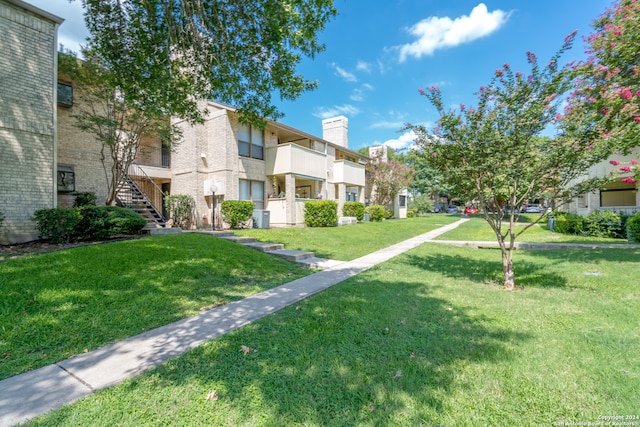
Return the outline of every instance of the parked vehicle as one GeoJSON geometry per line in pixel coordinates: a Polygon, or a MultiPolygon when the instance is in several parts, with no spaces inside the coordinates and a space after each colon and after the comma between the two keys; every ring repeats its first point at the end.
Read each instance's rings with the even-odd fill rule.
{"type": "Polygon", "coordinates": [[[542,213],[543,211],[543,210],[540,206],[532,204],[528,205],[527,205],[524,210],[525,213],[542,213]]]}
{"type": "Polygon", "coordinates": [[[446,213],[452,214],[453,213],[458,213],[458,207],[454,205],[447,207],[446,213]]]}
{"type": "Polygon", "coordinates": [[[464,213],[465,215],[474,214],[478,214],[478,209],[475,207],[471,206],[464,208],[464,213]]]}

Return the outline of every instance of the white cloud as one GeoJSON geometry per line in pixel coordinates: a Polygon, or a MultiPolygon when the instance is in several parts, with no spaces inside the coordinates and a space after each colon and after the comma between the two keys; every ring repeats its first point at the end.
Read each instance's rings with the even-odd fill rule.
{"type": "Polygon", "coordinates": [[[84,23],[83,9],[82,2],[77,0],[72,2],[59,0],[55,1],[49,0],[28,0],[29,3],[48,12],[55,14],[65,20],[60,27],[58,33],[58,43],[64,45],[65,49],[69,49],[75,52],[79,52],[81,44],[85,44],[85,39],[90,35],[84,23]]]}
{"type": "Polygon", "coordinates": [[[313,115],[322,119],[332,118],[340,115],[351,116],[355,116],[359,114],[360,110],[356,107],[349,104],[345,104],[341,106],[325,107],[321,107],[317,108],[313,115]]]}
{"type": "Polygon", "coordinates": [[[485,4],[481,3],[474,7],[469,15],[464,15],[454,19],[447,17],[429,17],[424,19],[408,29],[409,33],[417,38],[411,43],[395,47],[400,51],[399,61],[403,62],[409,57],[419,58],[433,54],[436,50],[444,48],[451,47],[470,42],[488,35],[499,29],[508,20],[510,13],[497,9],[490,13],[485,4]]]}
{"type": "Polygon", "coordinates": [[[345,80],[349,82],[357,82],[357,77],[353,74],[334,64],[334,67],[338,76],[342,77],[345,80]]]}
{"type": "Polygon", "coordinates": [[[362,84],[360,88],[358,88],[354,89],[350,96],[350,99],[356,102],[362,102],[365,98],[366,92],[371,91],[375,88],[370,84],[365,84],[367,83],[363,84],[362,84]]]}
{"type": "Polygon", "coordinates": [[[358,61],[356,66],[356,70],[365,72],[370,73],[372,68],[372,64],[364,61],[358,61]]]}
{"type": "Polygon", "coordinates": [[[384,142],[383,144],[395,150],[399,150],[407,148],[411,148],[415,143],[416,136],[413,130],[406,132],[396,139],[390,139],[384,142]]]}
{"type": "Polygon", "coordinates": [[[400,121],[378,121],[380,122],[376,122],[369,126],[370,129],[391,129],[398,130],[403,128],[406,124],[406,122],[400,121]]]}

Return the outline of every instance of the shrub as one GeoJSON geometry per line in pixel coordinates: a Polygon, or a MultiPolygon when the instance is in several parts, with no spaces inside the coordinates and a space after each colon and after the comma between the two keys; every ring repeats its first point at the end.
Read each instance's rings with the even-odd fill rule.
{"type": "Polygon", "coordinates": [[[182,195],[178,194],[165,197],[165,207],[173,222],[173,226],[185,229],[190,228],[194,213],[195,207],[195,201],[193,197],[189,195],[182,195]]]}
{"type": "Polygon", "coordinates": [[[40,238],[48,238],[54,243],[68,243],[73,239],[76,229],[82,218],[79,210],[74,208],[48,208],[35,211],[33,220],[36,221],[36,226],[40,234],[40,238]]]}
{"type": "Polygon", "coordinates": [[[77,208],[89,206],[96,206],[97,202],[97,195],[93,192],[79,192],[74,194],[74,200],[73,207],[77,208]]]}
{"type": "Polygon", "coordinates": [[[384,218],[387,219],[392,219],[394,216],[394,212],[392,210],[386,209],[385,208],[384,218]]]}
{"type": "Polygon", "coordinates": [[[640,242],[640,213],[637,213],[627,218],[626,227],[627,237],[629,241],[640,242]]]}
{"type": "Polygon", "coordinates": [[[421,195],[416,197],[410,202],[409,207],[414,210],[417,214],[433,212],[434,208],[434,203],[432,199],[427,195],[421,195]]]}
{"type": "Polygon", "coordinates": [[[110,235],[121,234],[137,234],[145,227],[147,223],[146,219],[134,211],[124,208],[115,206],[98,207],[107,213],[105,222],[110,235]]]}
{"type": "Polygon", "coordinates": [[[368,206],[365,210],[365,212],[369,213],[369,214],[371,221],[381,221],[385,219],[386,211],[384,207],[381,205],[375,204],[368,206]]]}
{"type": "Polygon", "coordinates": [[[304,212],[304,220],[306,225],[310,227],[326,227],[335,226],[338,220],[337,213],[337,203],[332,200],[318,200],[316,201],[309,201],[305,203],[304,212]]]}
{"type": "Polygon", "coordinates": [[[86,206],[79,209],[81,216],[81,220],[74,233],[74,237],[79,239],[94,240],[99,240],[117,234],[137,234],[146,226],[147,222],[142,216],[131,210],[116,206],[86,206]]]}
{"type": "Polygon", "coordinates": [[[358,221],[362,221],[364,217],[365,207],[364,203],[358,202],[345,202],[343,208],[343,215],[350,217],[356,217],[358,221]]]}
{"type": "Polygon", "coordinates": [[[221,203],[221,211],[224,221],[229,224],[232,229],[244,228],[247,226],[247,222],[251,219],[254,207],[252,202],[244,200],[226,200],[221,203]]]}
{"type": "Polygon", "coordinates": [[[587,216],[582,216],[564,212],[558,212],[554,213],[555,219],[555,227],[557,232],[565,234],[570,234],[597,237],[602,237],[625,238],[625,227],[626,217],[607,211],[603,212],[595,211],[587,216]]]}
{"type": "Polygon", "coordinates": [[[416,213],[414,209],[408,209],[407,212],[407,218],[414,218],[416,215],[416,213]]]}

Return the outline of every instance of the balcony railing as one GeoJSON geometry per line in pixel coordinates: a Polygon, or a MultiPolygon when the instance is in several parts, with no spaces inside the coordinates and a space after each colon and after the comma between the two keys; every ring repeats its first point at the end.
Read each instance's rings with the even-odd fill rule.
{"type": "Polygon", "coordinates": [[[265,149],[266,175],[288,174],[289,173],[322,179],[326,179],[326,155],[317,151],[291,143],[287,143],[265,149]]]}
{"type": "Polygon", "coordinates": [[[171,154],[170,147],[166,147],[164,146],[160,147],[144,145],[141,145],[138,149],[135,161],[138,165],[166,168],[170,168],[171,164],[171,154]]]}
{"type": "Polygon", "coordinates": [[[365,186],[365,166],[345,160],[336,160],[334,163],[334,177],[333,179],[335,183],[345,183],[360,186],[365,186]]]}

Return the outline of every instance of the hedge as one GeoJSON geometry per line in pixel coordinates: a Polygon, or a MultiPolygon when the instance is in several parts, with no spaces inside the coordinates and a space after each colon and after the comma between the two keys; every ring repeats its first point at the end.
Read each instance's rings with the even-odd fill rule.
{"type": "Polygon", "coordinates": [[[555,217],[555,229],[558,233],[598,237],[626,238],[626,232],[627,216],[608,211],[601,212],[595,211],[586,216],[577,215],[565,212],[557,212],[552,215],[555,217]]]}
{"type": "Polygon", "coordinates": [[[221,204],[221,211],[224,221],[229,224],[232,229],[244,228],[248,226],[248,222],[252,217],[254,205],[251,201],[241,200],[224,200],[221,204]]]}
{"type": "Polygon", "coordinates": [[[627,237],[629,241],[640,242],[640,213],[637,213],[627,218],[626,227],[627,237]]]}
{"type": "Polygon", "coordinates": [[[385,208],[381,205],[375,204],[373,205],[367,206],[365,210],[368,214],[369,212],[370,220],[373,221],[381,221],[386,218],[387,212],[385,208]]]}
{"type": "Polygon", "coordinates": [[[343,208],[343,215],[349,217],[356,217],[358,221],[362,221],[364,219],[365,207],[364,203],[358,202],[345,202],[343,208]]]}
{"type": "Polygon", "coordinates": [[[337,203],[332,200],[317,200],[315,201],[309,201],[305,202],[304,213],[304,221],[307,226],[312,227],[327,227],[336,226],[338,221],[337,212],[337,203]]]}

